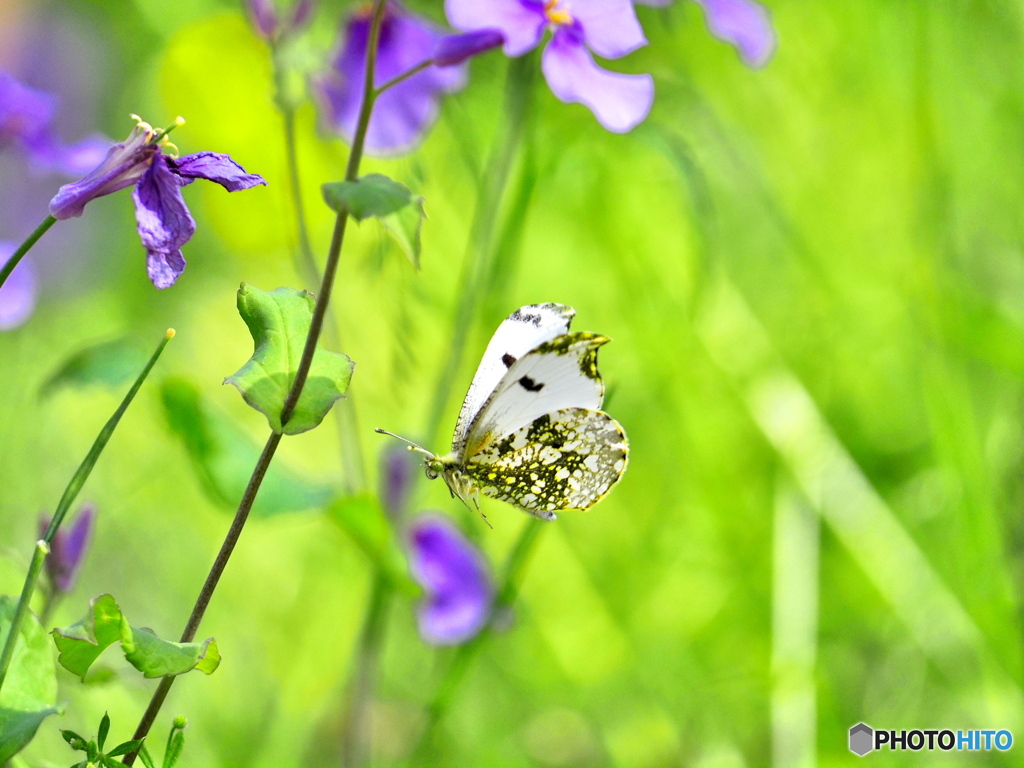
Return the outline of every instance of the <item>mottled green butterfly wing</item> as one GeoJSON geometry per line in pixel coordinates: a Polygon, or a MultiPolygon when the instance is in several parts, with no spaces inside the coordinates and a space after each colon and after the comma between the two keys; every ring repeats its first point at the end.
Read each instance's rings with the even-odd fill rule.
{"type": "Polygon", "coordinates": [[[603,498],[624,473],[628,458],[628,443],[622,427],[611,417],[600,411],[582,408],[565,408],[540,416],[529,424],[486,446],[469,457],[461,473],[485,495],[505,501],[544,519],[555,519],[554,511],[586,510],[603,498]]]}

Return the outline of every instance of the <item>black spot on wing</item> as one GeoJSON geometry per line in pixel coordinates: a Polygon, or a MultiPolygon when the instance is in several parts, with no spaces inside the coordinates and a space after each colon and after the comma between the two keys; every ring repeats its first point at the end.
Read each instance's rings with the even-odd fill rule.
{"type": "Polygon", "coordinates": [[[502,357],[502,361],[506,368],[509,368],[516,362],[517,358],[509,353],[505,353],[502,357]]]}
{"type": "Polygon", "coordinates": [[[521,308],[513,312],[510,319],[526,323],[530,323],[538,327],[541,325],[542,316],[538,314],[523,312],[521,308]]]}
{"type": "Polygon", "coordinates": [[[527,376],[523,376],[518,382],[525,390],[532,392],[539,392],[545,386],[543,383],[539,383],[527,376]]]}

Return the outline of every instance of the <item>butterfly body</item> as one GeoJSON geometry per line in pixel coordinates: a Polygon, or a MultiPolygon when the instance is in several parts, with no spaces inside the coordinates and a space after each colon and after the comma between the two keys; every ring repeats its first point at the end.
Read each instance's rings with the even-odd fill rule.
{"type": "Polygon", "coordinates": [[[542,519],[553,520],[557,511],[590,508],[605,495],[624,473],[628,458],[628,442],[621,425],[601,410],[605,389],[597,368],[597,352],[609,339],[598,334],[568,332],[574,309],[560,304],[527,305],[513,312],[499,327],[486,350],[460,412],[450,453],[442,457],[424,450],[427,478],[443,477],[454,497],[477,504],[480,494],[505,501],[542,519]]]}

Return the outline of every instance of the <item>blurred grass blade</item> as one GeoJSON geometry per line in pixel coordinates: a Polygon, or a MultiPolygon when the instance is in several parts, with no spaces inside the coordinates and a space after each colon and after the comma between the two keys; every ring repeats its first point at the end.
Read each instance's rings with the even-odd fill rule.
{"type": "MultiPolygon", "coordinates": [[[[227,417],[217,412],[204,401],[198,387],[186,378],[170,377],[161,384],[161,398],[171,430],[182,440],[203,490],[211,500],[223,508],[233,511],[246,488],[252,469],[261,452],[242,428],[227,417]]],[[[278,461],[269,468],[262,489],[253,506],[253,515],[268,516],[325,508],[337,492],[332,487],[308,480],[278,461]]]]}
{"type": "Polygon", "coordinates": [[[100,385],[98,386],[116,387],[130,380],[135,373],[145,363],[146,357],[145,351],[141,348],[136,337],[129,336],[88,346],[70,355],[50,377],[40,386],[40,397],[46,397],[64,387],[100,385]]]}
{"type": "Polygon", "coordinates": [[[819,590],[819,553],[820,525],[818,517],[786,477],[780,477],[774,508],[772,610],[772,671],[773,687],[771,701],[773,765],[777,768],[816,768],[817,726],[815,667],[817,654],[819,590]]]}
{"type": "Polygon", "coordinates": [[[787,465],[811,503],[854,557],[927,655],[956,687],[959,701],[980,721],[1005,723],[1010,729],[1024,727],[1024,695],[1003,666],[996,660],[982,632],[829,427],[807,390],[776,355],[766,334],[739,292],[723,275],[700,309],[697,330],[712,358],[730,375],[757,425],[787,465]]]}

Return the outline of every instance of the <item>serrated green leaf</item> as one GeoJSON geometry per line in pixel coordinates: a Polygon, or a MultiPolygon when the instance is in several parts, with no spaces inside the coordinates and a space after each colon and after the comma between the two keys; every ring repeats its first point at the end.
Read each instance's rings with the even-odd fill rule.
{"type": "Polygon", "coordinates": [[[82,620],[66,628],[53,629],[51,633],[59,653],[58,662],[68,670],[84,680],[89,668],[108,646],[123,640],[126,635],[130,636],[131,629],[121,612],[119,607],[111,595],[105,594],[91,600],[89,611],[82,620]]]}
{"type": "Polygon", "coordinates": [[[360,222],[368,218],[376,218],[392,236],[415,267],[419,270],[421,225],[425,215],[422,197],[413,194],[408,187],[381,174],[366,174],[356,181],[329,182],[323,185],[322,189],[325,202],[336,212],[346,212],[360,222]]]}
{"type": "Polygon", "coordinates": [[[194,669],[209,675],[219,666],[221,659],[215,639],[209,638],[201,642],[179,643],[163,640],[156,635],[151,629],[143,627],[134,630],[132,644],[124,644],[125,655],[128,661],[148,678],[182,674],[194,669]]]}
{"type": "Polygon", "coordinates": [[[238,292],[238,309],[254,340],[255,349],[252,357],[237,373],[225,379],[225,383],[234,385],[250,405],[265,414],[272,429],[277,433],[297,434],[317,427],[334,404],[348,389],[354,364],[346,355],[317,348],[308,377],[296,407],[287,424],[282,426],[280,416],[288,393],[293,383],[310,327],[315,301],[311,293],[288,288],[280,288],[268,293],[243,283],[238,292]]]}
{"type": "MultiPolygon", "coordinates": [[[[171,428],[183,441],[201,485],[211,500],[230,511],[236,510],[261,450],[239,426],[210,407],[203,400],[197,387],[186,379],[172,378],[162,383],[161,396],[171,428]]],[[[291,470],[277,459],[269,469],[252,511],[256,516],[266,516],[324,508],[336,492],[328,486],[311,482],[291,470]]]]}
{"type": "Polygon", "coordinates": [[[40,396],[47,396],[63,386],[90,386],[94,385],[116,387],[132,379],[145,363],[148,356],[135,337],[125,337],[88,346],[70,355],[44,383],[40,389],[40,396]]]}
{"type": "MultiPolygon", "coordinates": [[[[20,639],[16,646],[0,696],[0,765],[4,764],[25,747],[32,740],[42,720],[60,711],[54,704],[56,697],[56,679],[52,656],[45,633],[35,616],[30,613],[21,624],[20,639]]],[[[18,602],[8,597],[0,597],[0,646],[6,640],[18,602]]]]}
{"type": "Polygon", "coordinates": [[[127,660],[147,678],[182,674],[195,668],[209,675],[218,667],[221,658],[215,641],[211,638],[201,642],[177,643],[160,639],[150,628],[132,628],[111,595],[101,595],[90,602],[89,612],[83,620],[67,628],[53,630],[52,634],[59,653],[58,660],[65,668],[84,679],[91,665],[107,647],[119,640],[127,660]]]}

